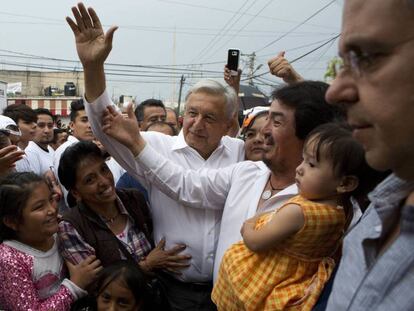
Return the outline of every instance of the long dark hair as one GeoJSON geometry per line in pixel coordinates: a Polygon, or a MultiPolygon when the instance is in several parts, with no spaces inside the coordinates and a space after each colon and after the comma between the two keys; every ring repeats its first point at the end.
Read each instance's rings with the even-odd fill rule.
{"type": "Polygon", "coordinates": [[[16,232],[4,224],[5,219],[16,221],[18,223],[22,223],[22,214],[28,200],[33,192],[33,189],[35,185],[45,181],[43,178],[31,172],[19,172],[17,173],[11,173],[0,180],[0,242],[16,238],[16,232]]]}

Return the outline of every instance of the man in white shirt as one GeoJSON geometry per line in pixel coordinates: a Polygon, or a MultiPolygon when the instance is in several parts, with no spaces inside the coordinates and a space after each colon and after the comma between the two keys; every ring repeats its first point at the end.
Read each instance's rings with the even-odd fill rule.
{"type": "MultiPolygon", "coordinates": [[[[3,112],[3,115],[11,118],[16,123],[19,128],[21,135],[12,137],[12,143],[18,146],[19,150],[25,150],[29,142],[29,141],[33,140],[35,133],[37,117],[33,109],[28,106],[24,104],[13,104],[6,107],[3,112]]],[[[31,171],[30,163],[24,154],[23,158],[16,162],[16,171],[20,172],[24,172],[31,171]]]]}
{"type": "MultiPolygon", "coordinates": [[[[187,207],[191,207],[195,209],[215,209],[224,207],[223,215],[214,266],[214,279],[216,279],[222,257],[227,249],[233,244],[241,240],[240,230],[244,221],[256,214],[274,210],[280,207],[291,197],[297,193],[297,188],[295,184],[295,175],[296,167],[302,162],[302,151],[304,139],[311,130],[317,126],[343,116],[339,111],[325,102],[324,97],[328,84],[321,82],[304,81],[275,91],[267,122],[262,130],[265,137],[265,146],[263,161],[254,162],[246,161],[219,170],[213,169],[185,170],[157,152],[151,145],[144,142],[145,136],[131,135],[137,126],[134,120],[124,118],[114,112],[106,121],[112,118],[116,119],[104,126],[106,133],[114,137],[127,146],[133,154],[125,152],[122,156],[131,162],[135,160],[137,164],[153,185],[170,197],[180,202],[187,207]],[[130,126],[127,131],[123,126],[130,126]]],[[[127,170],[132,173],[133,166],[127,170]]],[[[128,114],[133,117],[132,113],[128,114]]]]}
{"type": "MultiPolygon", "coordinates": [[[[157,244],[164,236],[167,249],[177,244],[185,244],[188,248],[183,252],[192,256],[189,268],[181,270],[182,274],[174,276],[165,276],[162,280],[167,290],[166,294],[173,310],[215,310],[210,298],[214,256],[217,243],[223,206],[208,210],[187,208],[166,196],[148,182],[144,172],[133,162],[123,156],[124,151],[130,152],[124,146],[118,143],[119,147],[110,143],[109,138],[100,131],[101,116],[106,105],[112,105],[111,101],[105,90],[104,62],[110,50],[111,40],[95,41],[96,35],[103,35],[100,23],[96,22],[96,29],[82,34],[75,23],[71,19],[69,23],[76,37],[78,54],[84,67],[86,100],[94,104],[85,103],[87,113],[96,136],[103,144],[107,150],[123,167],[135,172],[134,177],[147,187],[150,197],[154,227],[154,239],[157,244]],[[87,41],[97,45],[95,50],[82,39],[90,37],[87,41]]],[[[210,80],[205,80],[193,86],[186,98],[186,109],[183,129],[179,135],[174,137],[154,132],[145,132],[145,137],[150,144],[166,157],[188,169],[198,169],[202,167],[215,168],[225,167],[244,159],[243,141],[224,136],[232,124],[236,105],[236,94],[232,89],[223,87],[220,83],[210,80]]],[[[81,3],[79,8],[90,23],[90,17],[81,3]]],[[[84,24],[75,8],[76,13],[75,17],[79,25],[84,24]]],[[[96,14],[91,10],[94,19],[97,19],[96,14]]],[[[114,29],[112,29],[108,39],[112,37],[114,29]]]]}
{"type": "Polygon", "coordinates": [[[54,150],[48,145],[53,139],[53,128],[54,124],[53,117],[51,113],[48,109],[44,108],[39,108],[34,110],[37,116],[37,124],[33,141],[30,141],[28,145],[25,150],[26,155],[28,160],[30,164],[31,170],[38,175],[43,176],[45,172],[53,168],[54,150]]]}

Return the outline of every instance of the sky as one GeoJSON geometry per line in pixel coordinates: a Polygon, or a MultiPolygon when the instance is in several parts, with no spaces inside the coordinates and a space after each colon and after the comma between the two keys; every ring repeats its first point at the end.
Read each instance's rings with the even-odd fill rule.
{"type": "MultiPolygon", "coordinates": [[[[254,75],[263,75],[254,79],[254,84],[267,94],[282,80],[268,74],[267,60],[282,51],[286,51],[285,57],[291,61],[326,43],[320,48],[292,64],[306,79],[322,80],[329,60],[336,56],[338,39],[332,40],[340,31],[342,0],[306,0],[212,0],[208,1],[194,0],[90,0],[83,3],[94,8],[106,30],[111,25],[119,26],[114,38],[113,47],[106,64],[108,92],[113,96],[128,95],[135,97],[139,102],[148,98],[157,98],[167,101],[177,101],[180,77],[184,74],[183,94],[200,78],[213,78],[224,83],[222,77],[223,67],[227,59],[227,49],[232,48],[240,49],[242,54],[240,65],[244,80],[248,72],[247,63],[250,54],[255,53],[254,75]]],[[[73,35],[64,18],[71,14],[70,8],[78,2],[67,0],[13,0],[0,7],[0,69],[69,71],[82,69],[76,53],[73,35]]]]}

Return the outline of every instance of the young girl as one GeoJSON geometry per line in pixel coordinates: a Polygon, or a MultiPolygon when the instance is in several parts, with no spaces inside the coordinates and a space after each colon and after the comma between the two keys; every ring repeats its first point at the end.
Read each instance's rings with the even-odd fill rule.
{"type": "Polygon", "coordinates": [[[64,278],[66,270],[62,258],[59,254],[55,236],[58,228],[56,204],[44,179],[33,173],[12,173],[0,181],[0,309],[17,311],[36,310],[69,310],[72,303],[80,297],[86,295],[84,289],[95,277],[100,270],[100,262],[91,257],[77,266],[69,265],[70,280],[64,278]]]}
{"type": "Polygon", "coordinates": [[[95,287],[94,294],[89,297],[84,298],[80,300],[72,307],[72,311],[95,311],[116,310],[133,311],[146,310],[150,311],[157,310],[152,303],[149,286],[147,284],[145,276],[137,265],[128,261],[120,261],[109,266],[104,269],[95,283],[95,287]]]}
{"type": "Polygon", "coordinates": [[[344,231],[352,216],[352,205],[349,197],[356,192],[362,175],[368,168],[365,162],[363,148],[352,138],[350,130],[337,124],[327,124],[317,128],[310,134],[305,142],[303,154],[303,161],[296,171],[296,181],[300,195],[294,197],[275,212],[259,215],[246,221],[241,230],[243,241],[235,244],[228,249],[222,260],[219,276],[211,297],[220,310],[311,310],[317,300],[335,265],[333,257],[339,248],[344,231]]]}

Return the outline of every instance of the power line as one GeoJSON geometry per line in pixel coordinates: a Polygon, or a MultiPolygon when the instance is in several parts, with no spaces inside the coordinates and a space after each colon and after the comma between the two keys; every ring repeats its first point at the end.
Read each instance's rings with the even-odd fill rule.
{"type": "MultiPolygon", "coordinates": [[[[179,1],[167,0],[158,0],[158,1],[167,3],[171,3],[190,7],[199,8],[217,11],[227,13],[234,13],[234,11],[221,8],[212,7],[200,5],[192,4],[184,2],[179,1]]],[[[297,21],[287,19],[283,19],[272,16],[268,16],[260,15],[258,17],[263,19],[267,19],[281,22],[295,24],[299,22],[297,21]]],[[[324,25],[314,24],[306,24],[309,26],[322,28],[326,29],[328,28],[332,28],[334,27],[324,25]]],[[[246,13],[245,16],[252,16],[255,14],[252,14],[246,13]]]]}
{"type": "MultiPolygon", "coordinates": [[[[270,0],[246,23],[242,26],[236,34],[236,36],[250,24],[263,10],[268,7],[273,0],[270,0]]],[[[214,55],[231,41],[235,38],[233,37],[232,37],[218,48],[211,54],[209,55],[213,56],[214,55]]]]}
{"type": "MultiPolygon", "coordinates": [[[[225,30],[226,28],[239,13],[243,8],[249,1],[250,0],[246,0],[233,15],[225,24],[216,34],[207,44],[197,55],[195,58],[196,59],[203,54],[204,51],[208,51],[207,50],[209,47],[216,39],[221,33],[221,32],[225,30]]],[[[253,3],[254,5],[254,2],[253,3]]]]}
{"type": "MultiPolygon", "coordinates": [[[[305,53],[291,61],[290,60],[290,64],[292,64],[303,58],[312,53],[318,50],[324,46],[328,44],[337,39],[340,35],[341,34],[339,34],[335,36],[317,47],[305,53]]],[[[243,79],[240,80],[242,81],[246,81],[247,79],[261,77],[270,73],[267,71],[260,74],[250,77],[243,79]]]]}
{"type": "Polygon", "coordinates": [[[303,21],[284,34],[280,36],[276,39],[272,41],[260,49],[255,52],[259,52],[263,50],[277,42],[284,38],[292,32],[297,29],[303,25],[308,21],[333,4],[336,0],[333,0],[318,10],[310,16],[303,21]]]}

